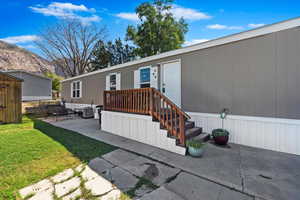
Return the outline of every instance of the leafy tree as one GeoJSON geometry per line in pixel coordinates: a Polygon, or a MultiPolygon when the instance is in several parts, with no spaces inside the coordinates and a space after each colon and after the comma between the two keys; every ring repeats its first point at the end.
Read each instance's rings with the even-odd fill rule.
{"type": "Polygon", "coordinates": [[[111,65],[111,66],[127,62],[133,60],[135,56],[134,51],[134,47],[130,46],[127,44],[123,44],[120,38],[117,38],[114,43],[110,41],[106,43],[104,41],[100,40],[99,40],[95,46],[93,53],[92,52],[93,56],[91,63],[91,67],[90,71],[92,71],[105,68],[111,65]]]}
{"type": "Polygon", "coordinates": [[[92,54],[95,45],[99,39],[103,39],[106,35],[106,27],[97,27],[93,24],[89,25],[83,24],[77,20],[64,20],[59,22],[44,29],[39,36],[40,39],[35,42],[37,46],[46,57],[57,67],[62,71],[65,77],[73,77],[78,75],[83,74],[87,71],[89,67],[92,54]]]}
{"type": "Polygon", "coordinates": [[[139,23],[135,28],[133,25],[129,25],[127,29],[126,39],[131,41],[138,47],[136,50],[137,54],[142,57],[145,57],[168,51],[180,48],[184,41],[184,35],[188,30],[188,26],[183,18],[177,20],[170,11],[172,7],[173,0],[154,0],[153,4],[148,2],[142,4],[136,8],[136,12],[138,16],[141,23],[139,23]]]}
{"type": "Polygon", "coordinates": [[[45,76],[52,79],[52,90],[56,91],[60,91],[61,89],[61,85],[60,81],[63,80],[63,77],[61,77],[55,74],[56,73],[49,72],[45,72],[45,76]]]}

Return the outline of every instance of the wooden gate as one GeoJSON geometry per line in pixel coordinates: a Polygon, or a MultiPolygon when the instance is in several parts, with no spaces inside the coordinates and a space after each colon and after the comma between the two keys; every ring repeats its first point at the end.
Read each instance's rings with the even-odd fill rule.
{"type": "Polygon", "coordinates": [[[10,123],[21,122],[21,109],[22,103],[21,98],[21,88],[22,80],[7,74],[0,72],[0,124],[3,123],[10,123]]]}

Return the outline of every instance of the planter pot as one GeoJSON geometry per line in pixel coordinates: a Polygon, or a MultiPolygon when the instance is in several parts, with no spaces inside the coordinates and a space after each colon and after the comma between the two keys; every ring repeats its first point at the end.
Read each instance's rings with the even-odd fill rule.
{"type": "Polygon", "coordinates": [[[229,136],[218,136],[214,137],[214,140],[216,144],[221,145],[227,145],[229,138],[229,136]]]}
{"type": "Polygon", "coordinates": [[[202,156],[204,152],[204,148],[202,147],[200,148],[188,147],[188,151],[191,156],[194,157],[201,157],[202,156]]]}
{"type": "Polygon", "coordinates": [[[213,130],[212,134],[214,141],[217,145],[227,145],[229,138],[229,132],[227,130],[223,129],[217,129],[213,130]]]}

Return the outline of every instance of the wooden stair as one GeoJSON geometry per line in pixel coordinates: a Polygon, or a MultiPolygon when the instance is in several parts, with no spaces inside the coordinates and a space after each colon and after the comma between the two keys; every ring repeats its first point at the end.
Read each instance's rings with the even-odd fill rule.
{"type": "MultiPolygon", "coordinates": [[[[197,140],[203,142],[207,142],[205,141],[209,140],[209,134],[204,134],[201,127],[197,127],[195,126],[195,122],[190,120],[186,120],[184,124],[185,139],[188,140],[197,140]]],[[[169,126],[171,124],[171,120],[167,120],[171,118],[170,115],[171,114],[162,114],[161,116],[165,121],[166,119],[169,126]]],[[[175,124],[179,125],[178,118],[177,116],[176,120],[177,118],[177,122],[175,123],[175,119],[174,121],[175,116],[172,117],[173,121],[173,124],[175,124]]],[[[169,132],[168,133],[168,137],[173,138],[177,138],[169,132]]],[[[165,109],[164,109],[163,113],[171,113],[171,112],[165,109]]],[[[165,129],[164,123],[163,125],[161,122],[161,129],[165,129]]],[[[182,146],[178,140],[176,142],[177,145],[182,146]]],[[[179,127],[175,126],[174,128],[178,130],[179,130],[179,127]]],[[[154,118],[155,121],[159,121],[158,120],[154,118]]]]}
{"type": "Polygon", "coordinates": [[[114,111],[139,114],[148,115],[152,116],[152,119],[158,121],[160,124],[160,128],[167,130],[168,136],[175,139],[178,146],[185,147],[186,145],[186,141],[188,140],[200,138],[204,141],[207,136],[202,134],[202,128],[196,127],[194,122],[190,120],[190,116],[186,113],[169,99],[156,89],[152,88],[142,88],[140,89],[119,90],[115,91],[104,91],[103,99],[104,105],[104,110],[110,111],[114,111]]]}

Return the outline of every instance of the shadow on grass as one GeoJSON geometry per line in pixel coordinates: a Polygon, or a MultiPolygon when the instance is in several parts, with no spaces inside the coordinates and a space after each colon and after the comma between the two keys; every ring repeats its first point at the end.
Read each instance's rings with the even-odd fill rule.
{"type": "Polygon", "coordinates": [[[28,116],[34,123],[34,128],[40,131],[62,145],[70,152],[75,156],[79,158],[83,162],[87,162],[92,159],[96,157],[102,156],[102,155],[117,149],[117,147],[112,146],[94,139],[84,136],[76,132],[54,126],[50,124],[37,119],[33,117],[28,116]]]}

